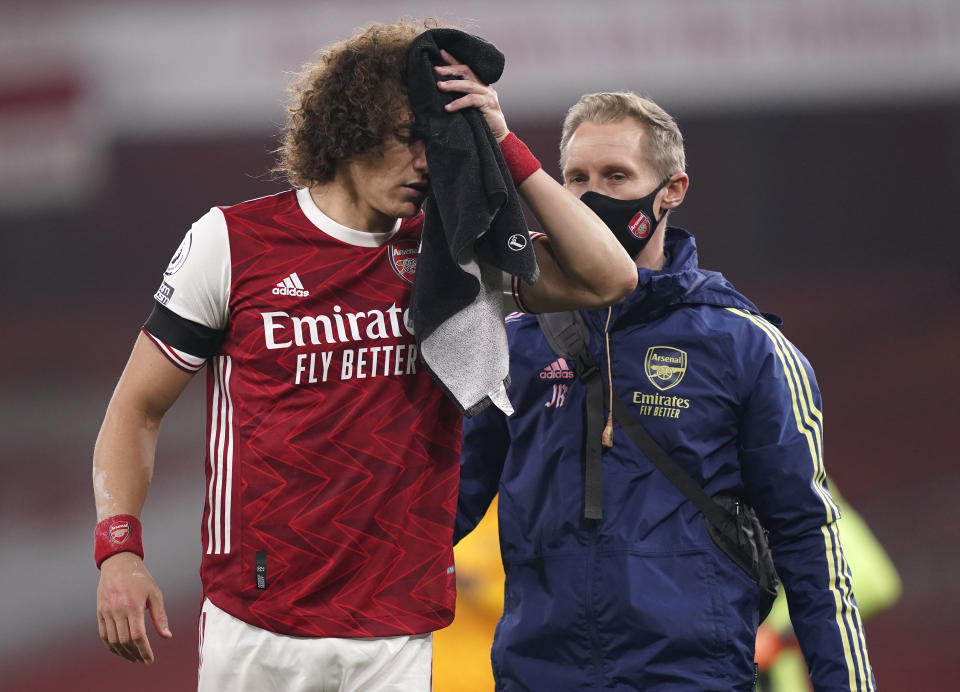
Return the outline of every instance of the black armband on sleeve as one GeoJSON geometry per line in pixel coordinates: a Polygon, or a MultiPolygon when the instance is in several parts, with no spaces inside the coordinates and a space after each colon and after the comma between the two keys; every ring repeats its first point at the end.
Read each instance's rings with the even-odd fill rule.
{"type": "Polygon", "coordinates": [[[217,330],[181,317],[156,301],[153,309],[143,326],[146,331],[169,346],[199,358],[206,359],[215,354],[219,349],[225,337],[225,331],[217,330]]]}

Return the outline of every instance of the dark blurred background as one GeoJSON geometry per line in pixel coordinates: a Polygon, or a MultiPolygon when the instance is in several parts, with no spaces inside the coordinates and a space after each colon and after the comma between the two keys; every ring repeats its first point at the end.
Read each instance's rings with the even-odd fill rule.
{"type": "Polygon", "coordinates": [[[97,637],[92,532],[95,520],[90,474],[92,449],[104,409],[169,259],[189,225],[213,205],[233,203],[283,189],[268,177],[290,76],[322,46],[370,22],[432,15],[490,39],[507,55],[506,72],[497,87],[509,124],[555,174],[560,121],[582,92],[629,89],[650,95],[677,118],[686,137],[691,189],[672,222],[696,233],[703,267],[721,270],[763,310],[783,315],[785,332],[814,364],[824,399],[827,472],[868,522],[900,570],[904,591],[896,606],[866,621],[867,642],[879,685],[886,690],[949,689],[960,674],[955,648],[960,639],[960,470],[958,463],[960,269],[957,209],[960,185],[960,3],[944,0],[773,3],[758,0],[535,2],[276,2],[55,0],[39,5],[0,0],[0,298],[5,336],[0,341],[0,679],[8,690],[193,689],[195,677],[203,471],[203,377],[197,377],[163,423],[153,487],[143,515],[148,566],[164,591],[175,639],[152,638],[159,663],[148,671],[107,654],[97,637]]]}

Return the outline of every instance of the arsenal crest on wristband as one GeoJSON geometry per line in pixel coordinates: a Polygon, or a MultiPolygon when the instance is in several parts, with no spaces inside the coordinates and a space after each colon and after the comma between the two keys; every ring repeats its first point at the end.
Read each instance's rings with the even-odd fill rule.
{"type": "Polygon", "coordinates": [[[140,522],[134,515],[122,514],[109,517],[98,523],[95,532],[95,562],[99,569],[104,560],[119,552],[131,552],[137,555],[142,559],[144,554],[142,543],[142,527],[140,522]]]}
{"type": "Polygon", "coordinates": [[[111,541],[119,545],[125,542],[130,537],[130,525],[128,521],[124,520],[118,520],[110,525],[108,531],[111,541]]]}

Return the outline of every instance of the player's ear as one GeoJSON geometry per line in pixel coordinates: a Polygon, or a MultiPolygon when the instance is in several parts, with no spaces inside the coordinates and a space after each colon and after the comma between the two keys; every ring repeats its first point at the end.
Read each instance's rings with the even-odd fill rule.
{"type": "Polygon", "coordinates": [[[689,176],[685,173],[681,172],[673,175],[663,190],[660,207],[664,211],[668,211],[677,207],[682,203],[689,185],[689,176]]]}

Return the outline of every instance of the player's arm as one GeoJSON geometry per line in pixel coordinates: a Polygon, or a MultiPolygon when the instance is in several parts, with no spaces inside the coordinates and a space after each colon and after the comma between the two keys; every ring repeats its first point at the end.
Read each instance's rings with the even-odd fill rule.
{"type": "Polygon", "coordinates": [[[478,414],[463,421],[459,487],[457,513],[454,530],[454,545],[475,528],[485,515],[499,488],[499,483],[509,446],[509,435],[504,414],[496,406],[489,406],[478,414]]]}
{"type": "MultiPolygon", "coordinates": [[[[175,367],[146,336],[141,333],[109,403],[95,446],[93,465],[93,482],[98,522],[119,514],[140,516],[151,480],[159,425],[165,413],[186,387],[193,374],[175,367]]],[[[153,663],[154,657],[146,632],[145,611],[149,609],[156,631],[165,638],[171,637],[161,593],[140,557],[132,552],[119,552],[106,558],[100,565],[101,574],[97,594],[97,608],[100,636],[110,651],[133,662],[153,663]]]]}
{"type": "Polygon", "coordinates": [[[600,307],[616,302],[634,289],[638,279],[636,265],[606,226],[590,209],[543,170],[521,142],[514,139],[507,143],[510,133],[494,89],[478,80],[471,69],[443,50],[444,57],[450,64],[434,68],[439,75],[455,78],[437,82],[442,91],[465,93],[445,107],[451,112],[471,107],[479,108],[497,141],[513,149],[507,160],[524,168],[535,162],[535,169],[518,184],[518,191],[547,235],[533,244],[541,273],[534,285],[520,284],[520,299],[530,312],[541,312],[600,307]]]}
{"type": "Polygon", "coordinates": [[[520,184],[519,192],[547,235],[533,243],[541,275],[532,286],[518,281],[520,298],[528,311],[537,313],[606,306],[621,299],[636,287],[638,275],[636,266],[608,228],[589,208],[542,169],[538,169],[520,184]]]}

